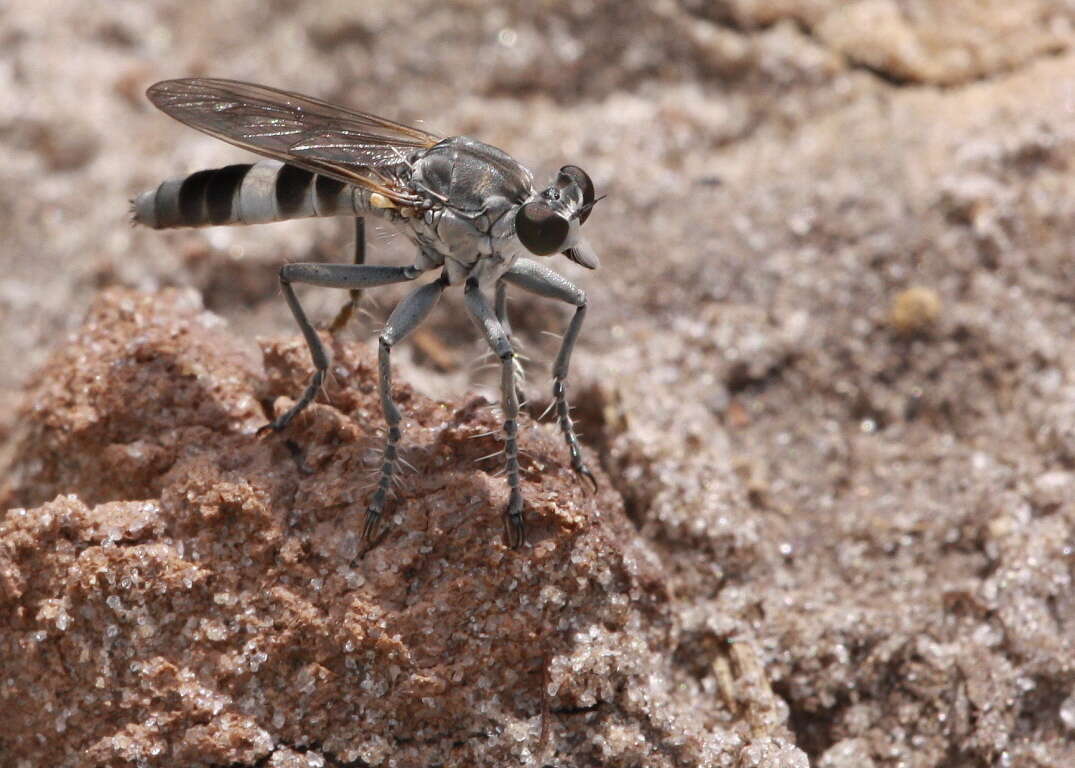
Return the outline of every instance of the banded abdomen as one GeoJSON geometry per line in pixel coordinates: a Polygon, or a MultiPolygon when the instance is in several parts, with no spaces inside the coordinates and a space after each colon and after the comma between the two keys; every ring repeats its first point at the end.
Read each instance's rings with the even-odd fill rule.
{"type": "Polygon", "coordinates": [[[253,224],[309,217],[340,216],[360,216],[370,213],[369,191],[274,160],[266,160],[251,164],[232,165],[217,169],[200,171],[184,177],[167,180],[154,189],[139,195],[132,203],[134,221],[155,229],[236,224],[253,224]]]}

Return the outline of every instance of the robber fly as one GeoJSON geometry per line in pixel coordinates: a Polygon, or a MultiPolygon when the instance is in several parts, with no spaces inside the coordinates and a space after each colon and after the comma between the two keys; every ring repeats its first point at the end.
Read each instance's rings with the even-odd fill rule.
{"type": "Polygon", "coordinates": [[[506,311],[507,283],[576,307],[553,367],[553,404],[576,473],[597,485],[583,460],[568,406],[566,381],[571,355],[587,310],[584,291],[530,256],[561,254],[586,268],[596,269],[600,262],[579,231],[597,200],[591,179],[579,166],[565,165],[546,188],[535,188],[531,172],[500,149],[467,137],[442,138],[420,129],[283,90],[231,80],[198,78],[163,81],[149,88],[146,95],[155,106],[186,125],[270,159],[251,164],[232,165],[170,180],[132,201],[134,221],[156,229],[271,222],[313,216],[356,217],[356,250],[354,264],[291,263],[278,271],[282,292],[309,348],[315,371],[296,404],[261,430],[280,432],[317,396],[329,367],[329,356],[294,292],[295,283],[351,290],[350,300],[336,317],[332,331],[346,324],[362,289],[412,281],[429,270],[439,269],[439,277],[416,288],[393,310],[379,338],[379,389],[387,430],[379,481],[367,507],[362,537],[367,546],[375,539],[392,479],[398,470],[402,418],[391,394],[390,350],[419,327],[447,286],[463,284],[465,306],[500,362],[505,466],[510,495],[504,514],[507,542],[515,549],[526,541],[517,444],[519,408],[514,355],[506,311]],[[415,263],[403,267],[365,264],[363,217],[372,215],[394,223],[418,247],[415,263]]]}

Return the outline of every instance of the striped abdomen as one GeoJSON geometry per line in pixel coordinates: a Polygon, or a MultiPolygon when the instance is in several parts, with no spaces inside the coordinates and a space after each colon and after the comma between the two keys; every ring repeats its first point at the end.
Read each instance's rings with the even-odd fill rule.
{"type": "Polygon", "coordinates": [[[370,213],[369,194],[366,190],[274,160],[267,160],[251,164],[232,165],[222,168],[197,172],[185,177],[165,181],[154,190],[139,195],[133,202],[134,221],[153,228],[196,227],[232,224],[252,224],[319,216],[359,216],[370,213]]]}

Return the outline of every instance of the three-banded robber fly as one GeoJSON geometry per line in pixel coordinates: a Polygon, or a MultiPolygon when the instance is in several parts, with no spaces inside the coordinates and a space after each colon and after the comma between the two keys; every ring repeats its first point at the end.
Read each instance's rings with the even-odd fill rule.
{"type": "Polygon", "coordinates": [[[413,280],[426,271],[440,269],[439,278],[415,289],[393,310],[379,338],[379,389],[387,431],[378,484],[368,504],[362,536],[367,546],[374,540],[392,480],[398,469],[402,417],[391,395],[390,351],[425,319],[447,286],[463,284],[465,306],[500,362],[505,466],[510,495],[504,514],[507,543],[517,549],[525,540],[517,441],[519,407],[514,356],[506,310],[506,284],[575,306],[553,368],[553,404],[576,473],[598,486],[583,460],[567,401],[566,376],[587,306],[585,292],[531,257],[561,253],[586,268],[597,269],[600,261],[579,232],[596,201],[592,180],[579,166],[565,165],[547,187],[536,189],[531,172],[500,149],[466,137],[441,138],[420,129],[283,90],[231,80],[196,78],[164,81],[151,86],[146,94],[155,106],[184,124],[272,160],[202,171],[166,182],[133,200],[134,221],[156,229],[258,223],[316,216],[347,216],[356,218],[357,241],[354,264],[290,263],[278,271],[282,292],[309,348],[315,370],[298,402],[261,430],[281,431],[315,398],[326,376],[330,358],[295,294],[294,282],[350,290],[351,296],[331,327],[336,331],[346,323],[362,289],[413,280]],[[363,217],[372,215],[394,223],[418,246],[415,264],[403,267],[365,264],[363,217]]]}

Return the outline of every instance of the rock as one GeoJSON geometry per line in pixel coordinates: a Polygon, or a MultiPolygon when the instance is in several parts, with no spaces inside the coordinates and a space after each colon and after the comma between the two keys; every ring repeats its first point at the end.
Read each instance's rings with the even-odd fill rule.
{"type": "MultiPolygon", "coordinates": [[[[525,421],[521,434],[530,546],[516,553],[502,543],[500,515],[507,493],[493,466],[474,462],[497,446],[495,417],[479,398],[457,405],[430,401],[400,383],[396,395],[405,412],[404,455],[415,467],[386,515],[392,525],[364,557],[357,545],[368,481],[380,439],[374,360],[369,346],[337,346],[327,398],[298,418],[287,435],[258,438],[259,402],[281,406],[304,385],[311,367],[301,339],[263,341],[267,380],[257,376],[224,327],[185,291],[149,295],[113,290],[101,295],[85,324],[31,381],[16,427],[20,434],[6,495],[39,506],[9,510],[0,526],[0,654],[7,670],[0,683],[0,739],[12,764],[87,765],[373,765],[426,766],[446,760],[465,764],[668,765],[730,764],[745,746],[719,697],[706,694],[675,656],[680,632],[661,565],[623,515],[621,500],[602,476],[600,494],[589,496],[570,471],[559,436],[548,426],[525,421]]],[[[778,718],[744,756],[745,765],[806,763],[790,744],[778,718]]]]}
{"type": "MultiPolygon", "coordinates": [[[[87,631],[62,604],[69,564],[91,541],[144,552],[212,607],[187,630],[209,648],[231,648],[239,593],[204,585],[210,571],[164,541],[260,548],[262,559],[236,568],[269,575],[256,615],[308,621],[295,587],[270,581],[294,568],[327,584],[354,557],[365,494],[361,472],[375,461],[380,408],[369,396],[367,347],[338,346],[339,376],[285,440],[252,441],[249,432],[296,397],[309,363],[274,278],[281,262],[349,259],[350,221],[161,232],[126,227],[127,199],[172,175],[251,160],[239,150],[165,119],[144,100],[145,86],[167,76],[232,74],[309,93],[447,134],[471,134],[523,158],[542,179],[567,161],[585,166],[604,198],[585,225],[603,268],[589,273],[554,257],[548,263],[586,290],[590,307],[572,364],[571,387],[585,443],[604,469],[602,496],[591,500],[570,483],[559,438],[530,427],[534,542],[562,541],[571,515],[612,525],[619,494],[641,544],[660,559],[650,618],[625,636],[652,644],[652,677],[612,670],[613,699],[591,681],[551,702],[547,765],[711,765],[785,763],[948,768],[952,763],[1075,766],[1075,592],[1071,589],[1075,512],[1069,476],[1075,463],[1075,323],[1071,305],[1075,232],[1075,60],[1072,4],[1053,0],[692,0],[662,3],[398,2],[87,3],[8,0],[0,27],[0,96],[16,106],[0,132],[7,184],[0,184],[0,499],[20,567],[0,567],[3,611],[23,610],[9,631],[87,631]],[[71,337],[101,287],[194,287],[231,324],[207,340],[191,329],[171,341],[143,323],[137,331],[167,355],[102,373],[83,343],[114,344],[109,324],[71,337]],[[28,533],[24,517],[51,503],[89,515],[73,534],[28,533]],[[893,319],[893,299],[925,286],[942,302],[914,301],[893,319]],[[237,382],[201,398],[199,378],[237,382]],[[41,411],[18,409],[28,379],[41,411]],[[264,370],[251,339],[267,337],[264,370]]],[[[478,498],[469,517],[429,505],[449,492],[416,484],[402,490],[383,548],[411,559],[424,512],[471,561],[497,551],[503,486],[492,464],[455,465],[497,450],[495,439],[476,438],[472,455],[454,438],[494,424],[470,393],[483,381],[471,363],[479,343],[457,292],[449,292],[428,323],[400,349],[397,382],[411,412],[408,457],[429,477],[466,475],[459,490],[478,498]],[[444,402],[423,422],[427,402],[407,386],[444,402]],[[421,450],[446,448],[440,469],[421,450]]],[[[0,758],[34,744],[89,745],[57,761],[126,765],[224,750],[262,764],[340,764],[343,754],[313,740],[320,732],[236,702],[216,716],[199,712],[161,737],[161,721],[89,707],[111,724],[95,742],[57,733],[55,714],[76,702],[48,656],[31,663],[54,693],[39,705],[23,676],[5,693],[0,758]],[[265,752],[258,732],[296,737],[265,752]]],[[[366,764],[407,764],[443,746],[433,765],[520,763],[509,748],[540,746],[539,708],[522,673],[517,718],[434,742],[393,740],[401,726],[370,725],[366,764]]],[[[512,323],[530,358],[530,414],[547,405],[550,386],[538,367],[551,361],[571,310],[510,291],[512,323]]],[[[550,657],[549,678],[566,681],[590,644],[607,649],[623,632],[565,641],[550,657]]],[[[340,666],[298,653],[285,705],[298,707],[300,683],[316,693],[340,666]]],[[[370,262],[407,264],[414,245],[370,226],[370,262]]],[[[384,287],[342,339],[371,331],[409,287],[384,287]]],[[[305,287],[301,297],[315,322],[331,319],[340,295],[305,287]]],[[[28,659],[22,645],[4,645],[4,673],[28,659]]],[[[577,569],[569,558],[528,550],[531,561],[577,569]]],[[[151,667],[154,690],[169,691],[169,666],[151,667]]],[[[354,588],[356,599],[389,587],[374,578],[354,588]]],[[[240,684],[226,677],[223,693],[242,703],[240,684]]],[[[213,683],[216,661],[189,670],[213,683]]]]}

